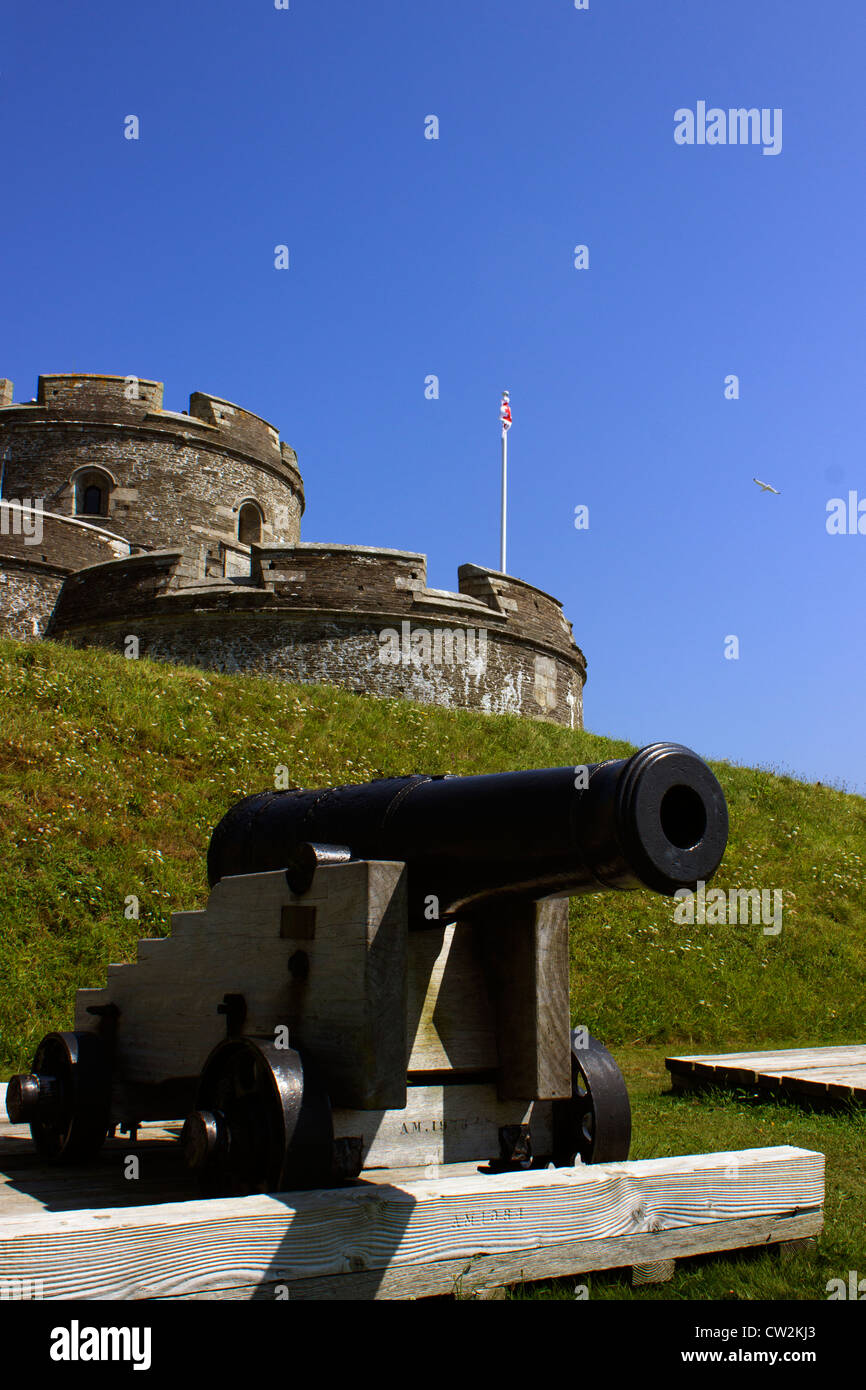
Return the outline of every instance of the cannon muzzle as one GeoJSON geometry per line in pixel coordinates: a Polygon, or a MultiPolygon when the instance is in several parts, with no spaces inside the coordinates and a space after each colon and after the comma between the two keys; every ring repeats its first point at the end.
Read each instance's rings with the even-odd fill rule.
{"type": "Polygon", "coordinates": [[[207,855],[210,885],[227,876],[287,868],[332,846],[337,857],[404,861],[408,868],[411,924],[425,926],[423,904],[435,898],[438,922],[469,917],[501,900],[558,898],[607,889],[628,890],[644,886],[667,896],[711,879],[727,846],[728,819],[724,794],[714,774],[698,756],[681,745],[656,742],[626,759],[590,765],[471,776],[409,776],[312,791],[271,791],[245,798],[230,809],[213,833],[207,855]]]}

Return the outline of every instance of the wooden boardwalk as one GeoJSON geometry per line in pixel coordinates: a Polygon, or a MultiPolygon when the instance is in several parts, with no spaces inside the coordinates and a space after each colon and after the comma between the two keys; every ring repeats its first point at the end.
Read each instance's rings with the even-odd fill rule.
{"type": "Polygon", "coordinates": [[[866,1044],[782,1050],[668,1057],[665,1062],[675,1089],[695,1089],[711,1085],[727,1088],[746,1087],[772,1094],[803,1098],[813,1102],[836,1103],[848,1101],[866,1102],[866,1044]]]}
{"type": "Polygon", "coordinates": [[[45,1299],[408,1299],[445,1294],[484,1298],[507,1284],[631,1266],[635,1283],[671,1277],[676,1259],[748,1247],[787,1246],[814,1238],[823,1228],[824,1162],[822,1154],[787,1146],[733,1152],[491,1175],[472,1162],[416,1169],[371,1170],[345,1188],[300,1193],[205,1200],[193,1197],[177,1139],[180,1126],[144,1125],[135,1144],[121,1137],[108,1142],[93,1164],[65,1169],[44,1164],[33,1150],[28,1129],[1,1122],[0,1127],[0,1297],[33,1297],[34,1286],[45,1299]]]}

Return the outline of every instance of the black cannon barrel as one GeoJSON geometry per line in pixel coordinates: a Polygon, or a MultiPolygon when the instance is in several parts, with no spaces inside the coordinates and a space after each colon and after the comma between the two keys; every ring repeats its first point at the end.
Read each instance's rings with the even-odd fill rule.
{"type": "Polygon", "coordinates": [[[225,876],[286,868],[304,844],[347,846],[354,858],[405,861],[409,867],[410,912],[417,926],[420,904],[433,895],[438,903],[438,921],[467,916],[502,899],[538,900],[610,889],[629,890],[643,885],[667,896],[712,878],[727,845],[728,817],[723,791],[713,773],[697,755],[681,745],[656,742],[627,759],[591,765],[472,776],[408,776],[320,790],[266,792],[246,798],[232,807],[213,832],[208,853],[208,873],[211,886],[225,876]]]}

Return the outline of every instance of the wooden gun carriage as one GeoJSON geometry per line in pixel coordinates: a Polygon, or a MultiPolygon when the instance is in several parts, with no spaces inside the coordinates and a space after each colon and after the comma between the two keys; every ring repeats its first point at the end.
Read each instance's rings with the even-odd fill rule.
{"type": "Polygon", "coordinates": [[[469,777],[409,777],[317,791],[268,792],[239,802],[215,829],[208,856],[211,893],[204,911],[174,913],[170,937],[139,941],[136,963],[110,966],[106,988],[77,991],[74,1032],[49,1034],[39,1046],[30,1073],[11,1078],[5,1101],[12,1121],[29,1124],[39,1153],[58,1162],[86,1161],[116,1127],[133,1132],[142,1121],[184,1119],[184,1153],[206,1194],[239,1194],[334,1186],[370,1169],[479,1161],[493,1170],[626,1159],[630,1140],[629,1098],[611,1055],[570,1020],[568,898],[574,894],[645,886],[667,895],[712,878],[727,844],[727,812],[721,788],[706,764],[680,745],[661,743],[625,759],[596,765],[469,777]]]}

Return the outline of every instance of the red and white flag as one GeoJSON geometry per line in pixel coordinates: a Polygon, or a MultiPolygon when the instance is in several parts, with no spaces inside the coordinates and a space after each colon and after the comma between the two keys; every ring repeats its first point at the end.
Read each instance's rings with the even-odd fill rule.
{"type": "Polygon", "coordinates": [[[512,422],[512,417],[510,405],[509,392],[504,390],[500,411],[500,419],[502,426],[503,432],[508,430],[511,426],[512,422]]]}

